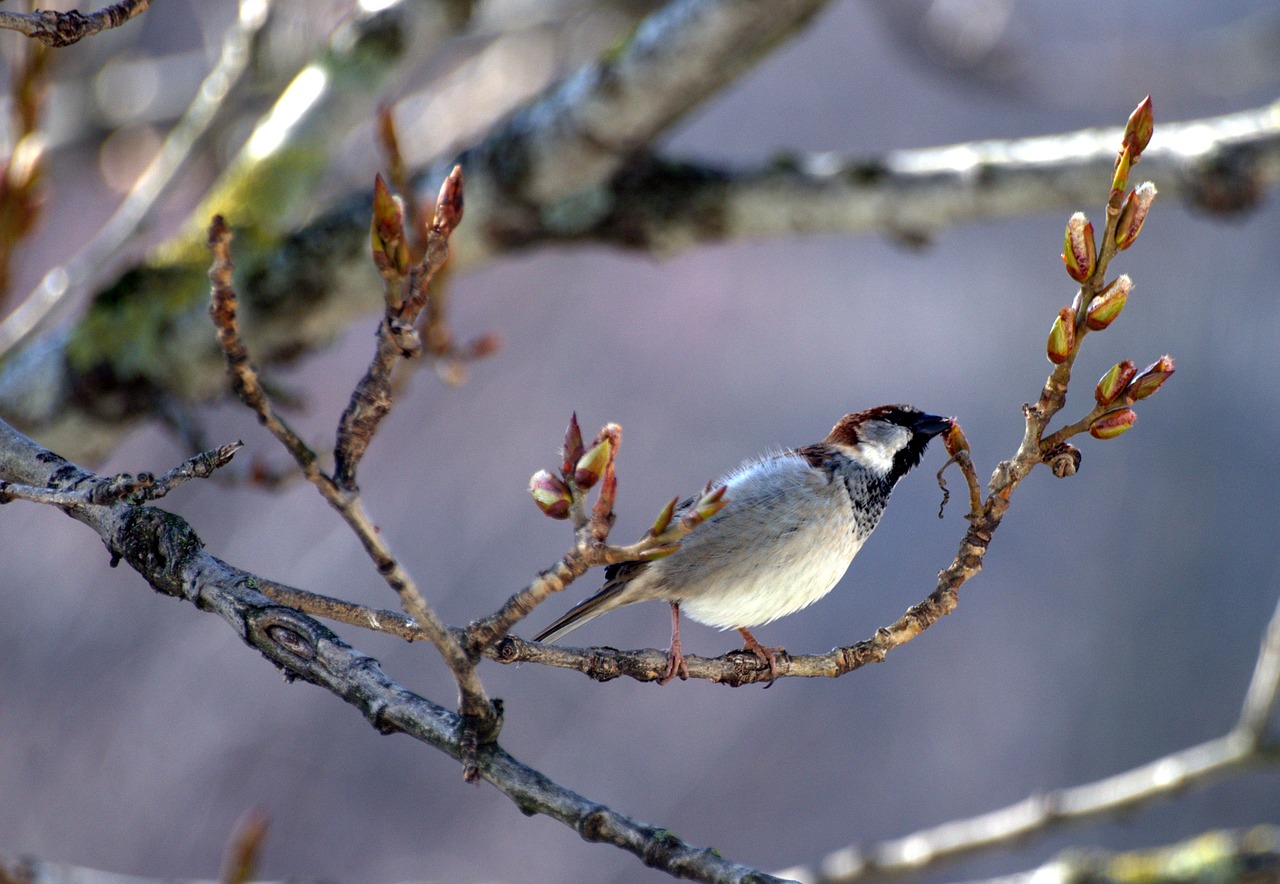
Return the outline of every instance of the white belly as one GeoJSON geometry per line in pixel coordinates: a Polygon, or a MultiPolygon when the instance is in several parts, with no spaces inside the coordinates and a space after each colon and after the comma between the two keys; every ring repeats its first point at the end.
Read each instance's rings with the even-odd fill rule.
{"type": "Polygon", "coordinates": [[[828,593],[844,574],[866,537],[857,530],[847,492],[839,478],[834,481],[799,458],[772,459],[768,484],[762,482],[759,472],[746,468],[726,480],[728,505],[721,513],[686,537],[679,552],[653,563],[636,581],[635,594],[681,602],[681,610],[694,620],[720,628],[753,627],[805,608],[828,593]]]}

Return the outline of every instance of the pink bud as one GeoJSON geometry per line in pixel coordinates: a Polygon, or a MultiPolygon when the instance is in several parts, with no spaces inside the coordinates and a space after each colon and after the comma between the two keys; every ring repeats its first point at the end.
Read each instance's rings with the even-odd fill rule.
{"type": "Polygon", "coordinates": [[[1129,193],[1119,215],[1115,238],[1118,249],[1123,250],[1128,248],[1136,239],[1141,230],[1157,192],[1155,186],[1150,182],[1145,182],[1129,193]]]}
{"type": "Polygon", "coordinates": [[[1136,401],[1147,398],[1156,392],[1168,379],[1175,371],[1174,361],[1170,355],[1164,355],[1155,362],[1143,369],[1131,383],[1127,392],[1136,401]]]}
{"type": "Polygon", "coordinates": [[[1150,94],[1135,108],[1130,116],[1125,127],[1122,143],[1131,148],[1132,154],[1135,161],[1147,147],[1153,134],[1154,127],[1153,108],[1150,94]]]}
{"type": "Polygon", "coordinates": [[[455,229],[462,219],[464,206],[463,191],[463,174],[461,165],[456,165],[442,184],[436,203],[433,226],[447,235],[455,229]]]}
{"type": "Polygon", "coordinates": [[[1066,229],[1062,257],[1068,273],[1076,282],[1083,282],[1091,276],[1096,265],[1096,247],[1093,228],[1084,213],[1078,212],[1071,216],[1066,229]]]}
{"type": "Polygon", "coordinates": [[[540,470],[531,477],[529,490],[538,506],[547,516],[558,519],[568,518],[572,501],[572,494],[566,485],[559,479],[544,470],[540,470]]]}
{"type": "Polygon", "coordinates": [[[562,450],[562,471],[565,476],[570,475],[575,466],[585,452],[582,436],[575,412],[574,412],[566,430],[564,444],[562,450]]]}

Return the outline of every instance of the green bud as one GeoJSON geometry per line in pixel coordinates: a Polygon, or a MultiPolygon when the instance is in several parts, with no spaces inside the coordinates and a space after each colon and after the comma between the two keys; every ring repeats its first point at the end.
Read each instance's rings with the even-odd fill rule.
{"type": "Polygon", "coordinates": [[[1131,428],[1137,420],[1137,414],[1130,408],[1123,408],[1118,410],[1106,413],[1094,421],[1090,426],[1089,431],[1091,435],[1098,439],[1105,440],[1116,438],[1131,428]]]}
{"type": "Polygon", "coordinates": [[[1124,360],[1111,368],[1098,382],[1095,389],[1095,399],[1099,406],[1105,406],[1116,400],[1124,391],[1136,373],[1136,368],[1132,360],[1124,360]]]}
{"type": "Polygon", "coordinates": [[[1065,362],[1073,350],[1075,343],[1075,315],[1071,307],[1064,307],[1056,318],[1051,328],[1046,347],[1046,354],[1050,362],[1057,364],[1065,362]]]}
{"type": "Polygon", "coordinates": [[[607,438],[602,440],[585,453],[577,462],[574,472],[574,480],[578,487],[584,490],[588,490],[596,484],[604,473],[609,462],[612,457],[612,441],[607,438]]]}
{"type": "Polygon", "coordinates": [[[1106,286],[1098,296],[1093,299],[1086,310],[1085,322],[1088,328],[1095,331],[1107,328],[1122,312],[1132,287],[1132,280],[1126,275],[1121,275],[1106,286]]]}

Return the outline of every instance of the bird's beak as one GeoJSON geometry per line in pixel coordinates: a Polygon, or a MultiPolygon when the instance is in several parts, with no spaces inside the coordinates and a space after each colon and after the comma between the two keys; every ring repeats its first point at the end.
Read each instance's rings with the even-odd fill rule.
{"type": "Polygon", "coordinates": [[[955,421],[951,418],[926,413],[921,415],[912,426],[913,431],[927,438],[931,438],[951,428],[955,421]]]}

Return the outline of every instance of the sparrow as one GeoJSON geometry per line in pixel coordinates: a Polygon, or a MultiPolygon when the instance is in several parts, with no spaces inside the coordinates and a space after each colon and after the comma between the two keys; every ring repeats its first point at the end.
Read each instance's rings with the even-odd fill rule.
{"type": "MultiPolygon", "coordinates": [[[[712,485],[724,485],[726,507],[683,539],[674,554],[656,560],[623,562],[606,567],[604,587],[541,631],[534,640],[552,642],[608,611],[647,600],[666,600],[671,607],[672,637],[663,685],[676,676],[689,677],[678,637],[681,610],[694,620],[721,629],[735,628],[745,640],[745,648],[769,667],[770,683],[776,678],[778,648],[764,647],[748,630],[807,607],[831,591],[880,520],[895,484],[920,462],[930,439],[953,426],[953,420],[900,404],[883,406],[843,416],[821,442],[747,461],[712,485]]],[[[687,509],[696,497],[680,505],[687,509]]]]}

